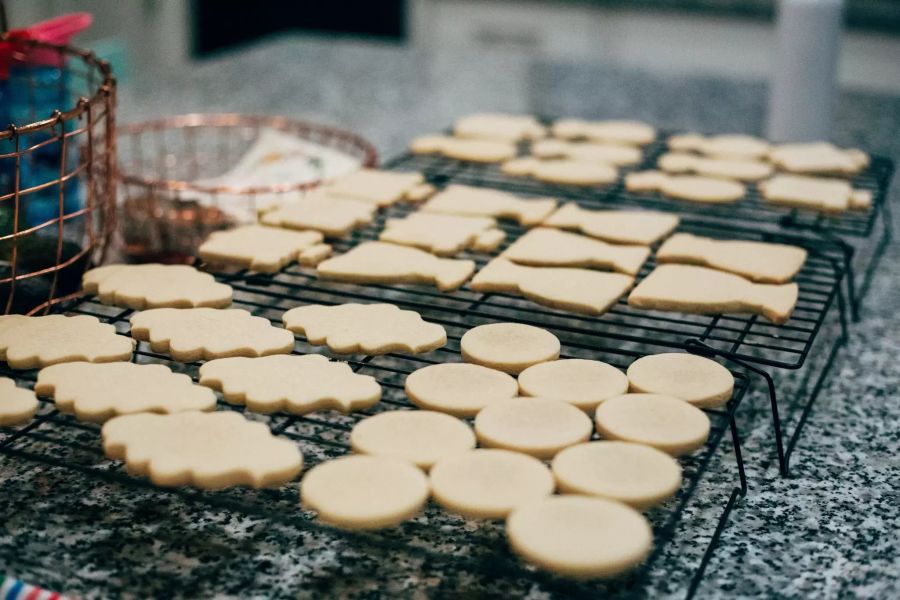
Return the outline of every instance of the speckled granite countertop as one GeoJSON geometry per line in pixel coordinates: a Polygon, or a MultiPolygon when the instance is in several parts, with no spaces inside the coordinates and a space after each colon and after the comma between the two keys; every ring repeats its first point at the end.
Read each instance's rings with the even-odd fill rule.
{"type": "MultiPolygon", "coordinates": [[[[174,496],[127,489],[55,467],[0,456],[0,571],[49,587],[88,597],[233,595],[242,597],[341,596],[549,596],[539,581],[472,573],[426,559],[399,560],[314,531],[302,532],[274,521],[217,510],[174,496]]],[[[279,114],[343,126],[369,137],[385,158],[401,150],[410,137],[442,127],[460,114],[489,109],[575,116],[641,118],[667,128],[760,133],[763,122],[766,88],[760,83],[649,75],[598,65],[550,63],[515,54],[428,55],[395,46],[284,37],[209,61],[155,84],[136,82],[121,91],[121,122],[191,111],[240,111],[279,114]]],[[[824,389],[793,459],[793,477],[779,480],[774,465],[768,411],[761,396],[747,397],[739,413],[751,490],[733,514],[699,591],[701,597],[897,597],[900,593],[900,501],[897,488],[900,465],[900,406],[895,395],[900,377],[900,247],[890,248],[868,298],[863,322],[853,325],[849,344],[824,389]]],[[[726,447],[688,513],[688,524],[649,575],[644,590],[649,596],[682,597],[734,478],[734,461],[726,447]]],[[[846,93],[840,98],[834,140],[900,159],[900,99],[846,93]]]]}

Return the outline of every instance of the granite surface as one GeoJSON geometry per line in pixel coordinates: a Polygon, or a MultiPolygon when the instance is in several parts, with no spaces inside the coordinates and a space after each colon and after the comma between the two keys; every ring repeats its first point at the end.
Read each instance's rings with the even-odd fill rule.
{"type": "MultiPolygon", "coordinates": [[[[376,542],[297,525],[294,489],[264,494],[264,510],[251,516],[215,506],[247,501],[242,492],[212,496],[212,504],[192,493],[157,493],[144,486],[125,487],[102,475],[88,477],[61,467],[0,456],[0,572],[84,597],[231,596],[239,597],[440,596],[561,596],[582,590],[491,561],[489,550],[501,541],[494,527],[478,528],[444,516],[446,528],[469,530],[480,545],[461,560],[448,560],[411,550],[433,542],[417,521],[376,542]]],[[[438,129],[460,114],[486,109],[576,116],[641,118],[667,128],[761,133],[766,92],[763,83],[665,77],[598,65],[552,63],[512,53],[427,55],[396,46],[302,38],[282,38],[214,59],[162,81],[138,83],[121,91],[121,121],[193,111],[241,111],[284,115],[347,127],[373,140],[383,157],[401,151],[409,137],[438,129]]],[[[739,413],[750,491],[733,512],[699,590],[700,597],[900,597],[900,404],[896,401],[900,373],[900,249],[892,245],[869,292],[862,322],[852,325],[849,341],[821,394],[794,455],[791,478],[778,478],[765,398],[756,392],[745,399],[739,413]]],[[[677,534],[635,592],[653,597],[683,597],[735,479],[736,464],[727,442],[688,508],[677,534]]],[[[847,92],[839,98],[834,141],[900,159],[900,99],[847,92]]],[[[96,429],[86,428],[58,459],[96,469],[96,429]]],[[[802,372],[779,379],[785,390],[802,383],[802,372]]],[[[37,438],[22,447],[37,453],[53,441],[37,438]]],[[[449,533],[441,541],[449,555],[461,549],[449,533]]]]}

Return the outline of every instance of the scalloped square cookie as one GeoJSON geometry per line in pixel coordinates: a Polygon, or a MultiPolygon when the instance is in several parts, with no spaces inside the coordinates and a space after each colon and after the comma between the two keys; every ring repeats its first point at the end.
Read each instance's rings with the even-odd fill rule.
{"type": "Polygon", "coordinates": [[[83,315],[71,316],[57,315],[35,316],[8,315],[0,317],[0,360],[5,360],[12,369],[33,369],[64,362],[80,361],[99,362],[127,361],[131,358],[135,342],[126,336],[117,335],[114,325],[102,323],[95,316],[83,315]]]}
{"type": "Polygon", "coordinates": [[[276,272],[290,263],[299,259],[304,250],[323,242],[323,235],[317,231],[297,231],[258,225],[247,225],[224,231],[213,232],[199,248],[198,252],[201,258],[208,263],[230,265],[262,272],[276,272]]]}
{"type": "Polygon", "coordinates": [[[339,177],[324,185],[323,189],[328,195],[359,199],[373,203],[379,206],[386,206],[391,205],[403,199],[420,184],[424,183],[424,178],[421,173],[409,172],[397,172],[364,168],[339,177]]]}
{"type": "Polygon", "coordinates": [[[260,218],[261,224],[300,230],[315,230],[331,237],[342,237],[347,235],[353,230],[371,223],[378,208],[374,203],[359,199],[329,195],[322,190],[316,189],[296,201],[279,206],[263,214],[260,218]]]}
{"type": "Polygon", "coordinates": [[[97,295],[102,303],[140,310],[148,308],[169,307],[177,308],[200,307],[222,308],[231,305],[233,291],[230,286],[215,281],[213,276],[186,265],[141,264],[137,265],[113,264],[88,270],[83,277],[84,292],[97,295]]]}

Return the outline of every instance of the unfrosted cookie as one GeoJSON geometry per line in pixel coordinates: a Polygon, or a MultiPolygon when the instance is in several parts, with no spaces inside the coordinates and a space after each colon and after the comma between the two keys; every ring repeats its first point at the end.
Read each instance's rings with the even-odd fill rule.
{"type": "Polygon", "coordinates": [[[558,338],[548,331],[534,326],[516,323],[492,323],[475,327],[467,331],[460,340],[460,351],[465,361],[477,364],[508,373],[517,374],[532,365],[558,359],[560,351],[560,343],[558,338]]]}
{"type": "Polygon", "coordinates": [[[608,398],[626,393],[628,389],[628,379],[621,371],[610,365],[600,361],[581,359],[569,359],[541,363],[530,367],[521,372],[518,377],[519,390],[522,395],[549,398],[565,401],[585,411],[593,411],[600,403],[608,398]]]}
{"type": "Polygon", "coordinates": [[[331,255],[333,250],[332,245],[321,243],[320,244],[316,244],[305,249],[299,255],[298,261],[301,265],[314,267],[331,255]]]}
{"type": "Polygon", "coordinates": [[[96,317],[86,315],[68,316],[58,315],[36,316],[8,315],[0,317],[0,360],[5,360],[11,369],[34,369],[58,363],[78,361],[101,362],[126,361],[131,358],[135,343],[126,336],[117,335],[115,325],[101,323],[96,317]]]}
{"type": "Polygon", "coordinates": [[[443,346],[446,342],[446,332],[442,326],[424,321],[417,312],[401,309],[395,305],[382,303],[376,304],[365,304],[349,303],[335,306],[317,305],[305,305],[288,310],[282,317],[285,327],[292,332],[305,335],[310,344],[327,346],[334,352],[346,354],[359,352],[372,355],[397,351],[416,354],[430,351],[443,346]]]}
{"type": "Polygon", "coordinates": [[[300,491],[301,504],[306,508],[317,512],[320,520],[338,527],[350,529],[378,529],[394,526],[414,516],[422,509],[429,496],[428,478],[420,469],[409,463],[398,459],[380,456],[354,455],[339,458],[319,464],[306,473],[301,482],[300,491]]]}
{"type": "Polygon", "coordinates": [[[570,495],[553,496],[521,506],[512,512],[506,521],[506,532],[513,551],[529,562],[541,568],[561,575],[580,579],[609,578],[623,573],[639,565],[649,555],[652,545],[652,532],[649,522],[636,510],[622,503],[602,498],[570,495]]]}
{"type": "Polygon", "coordinates": [[[760,314],[776,324],[784,323],[789,319],[798,299],[799,289],[796,283],[777,285],[754,283],[740,276],[703,267],[673,264],[661,264],[634,288],[628,298],[629,305],[639,308],[700,314],[745,313],[760,314]]]}
{"type": "Polygon", "coordinates": [[[377,210],[377,204],[365,200],[329,195],[322,190],[317,189],[294,202],[280,206],[263,214],[259,219],[263,224],[294,229],[318,231],[329,237],[343,237],[355,229],[371,223],[377,210]]]}
{"type": "Polygon", "coordinates": [[[201,258],[208,263],[230,265],[262,272],[275,272],[297,259],[304,250],[321,242],[323,238],[322,234],[316,231],[294,231],[272,227],[256,225],[247,225],[224,231],[215,232],[199,247],[198,252],[201,258]]]}
{"type": "Polygon", "coordinates": [[[841,149],[827,142],[815,142],[811,143],[785,144],[774,147],[769,154],[769,159],[778,167],[783,170],[795,173],[820,174],[834,174],[853,175],[865,168],[869,163],[869,157],[862,151],[855,149],[841,149]]]}
{"type": "Polygon", "coordinates": [[[424,410],[394,410],[380,413],[362,420],[353,427],[350,436],[350,442],[353,449],[357,453],[397,458],[427,469],[441,459],[470,450],[476,446],[475,435],[470,426],[457,418],[443,413],[424,410]]]}
{"type": "Polygon", "coordinates": [[[668,173],[693,173],[706,176],[727,178],[742,181],[756,181],[771,176],[774,168],[768,163],[755,160],[732,158],[713,158],[698,156],[693,154],[676,152],[662,154],[658,160],[658,165],[660,169],[668,173]]]}
{"type": "Polygon", "coordinates": [[[475,269],[475,263],[470,260],[439,258],[427,252],[415,248],[382,242],[371,241],[359,244],[343,254],[325,260],[317,266],[317,273],[322,278],[355,283],[414,283],[435,285],[440,291],[451,291],[459,287],[471,276],[475,269]]]}
{"type": "Polygon", "coordinates": [[[406,196],[406,200],[414,203],[421,202],[432,196],[437,190],[436,186],[426,183],[421,183],[407,192],[406,196]]]}
{"type": "Polygon", "coordinates": [[[706,203],[727,203],[736,201],[744,197],[746,190],[744,185],[736,181],[714,177],[691,175],[670,175],[657,171],[645,171],[626,174],[625,186],[628,191],[657,191],[666,196],[682,200],[706,203]]]}
{"type": "Polygon", "coordinates": [[[468,162],[489,163],[501,162],[513,158],[517,151],[515,144],[507,141],[434,135],[430,135],[414,139],[410,146],[410,152],[421,154],[441,154],[446,157],[468,162]]]}
{"type": "Polygon", "coordinates": [[[696,134],[683,134],[671,136],[668,140],[668,145],[671,150],[697,152],[708,156],[747,159],[766,159],[771,147],[767,141],[752,136],[737,134],[730,134],[707,136],[696,134]]]}
{"type": "Polygon", "coordinates": [[[665,241],[656,252],[656,260],[660,263],[683,263],[710,267],[744,276],[752,281],[764,283],[785,283],[791,280],[804,265],[808,252],[800,247],[790,245],[755,241],[721,240],[697,236],[685,233],[677,233],[665,241]]]}
{"type": "Polygon", "coordinates": [[[474,251],[488,253],[495,251],[506,240],[506,234],[502,229],[495,228],[483,231],[478,234],[471,246],[474,251]]]}
{"type": "Polygon", "coordinates": [[[567,448],[556,455],[552,463],[552,471],[561,492],[597,496],[620,501],[638,509],[646,509],[660,504],[673,495],[681,486],[681,468],[677,461],[667,454],[650,446],[635,443],[605,440],[580,444],[567,448]]]}
{"type": "Polygon", "coordinates": [[[219,489],[241,485],[260,488],[280,485],[293,479],[302,469],[302,456],[294,443],[275,437],[265,424],[248,420],[237,412],[225,411],[208,413],[189,411],[166,415],[142,413],[117,417],[106,422],[102,429],[103,449],[109,458],[123,460],[129,473],[148,477],[154,484],[165,487],[190,485],[206,489],[219,489]]]}
{"type": "Polygon", "coordinates": [[[381,399],[381,387],[373,377],[354,373],[347,363],[330,361],[323,355],[311,354],[302,356],[292,355],[279,355],[255,358],[235,357],[212,360],[201,366],[199,372],[199,384],[222,392],[226,402],[244,405],[251,411],[262,413],[285,412],[300,415],[319,410],[337,410],[345,413],[370,407],[381,399]]]}
{"type": "Polygon", "coordinates": [[[479,365],[467,363],[439,363],[416,370],[407,377],[405,383],[405,391],[411,402],[420,408],[433,410],[461,417],[473,417],[484,407],[497,400],[515,397],[518,391],[518,385],[515,379],[506,373],[479,365]]]}
{"type": "Polygon", "coordinates": [[[692,452],[704,445],[708,437],[710,426],[709,419],[703,411],[680,399],[665,395],[641,393],[631,393],[608,399],[598,406],[595,417],[598,432],[603,438],[637,443],[653,447],[674,456],[679,456],[692,452]]]}
{"type": "Polygon", "coordinates": [[[611,143],[607,144],[584,142],[569,142],[557,139],[545,139],[533,143],[531,147],[532,155],[539,158],[567,158],[578,161],[589,162],[599,162],[614,165],[629,165],[637,163],[641,160],[642,154],[640,150],[631,146],[611,143]]]}
{"type": "Polygon", "coordinates": [[[475,419],[475,431],[480,445],[484,447],[495,447],[524,453],[543,459],[551,458],[564,448],[589,440],[593,431],[591,420],[583,411],[566,402],[547,398],[521,397],[493,402],[479,412],[475,419]]]}
{"type": "Polygon", "coordinates": [[[421,212],[416,212],[401,218],[387,219],[385,228],[378,237],[381,241],[420,248],[441,256],[452,256],[474,245],[480,234],[496,228],[496,223],[494,218],[421,212]]]}
{"type": "Polygon", "coordinates": [[[421,173],[409,172],[397,172],[365,168],[341,176],[325,184],[322,188],[327,195],[358,199],[373,203],[379,206],[386,206],[391,205],[405,198],[408,193],[424,182],[424,178],[421,173]]]}
{"type": "Polygon", "coordinates": [[[540,138],[546,136],[546,129],[533,116],[501,113],[478,113],[459,118],[455,123],[453,129],[455,135],[459,137],[491,139],[515,142],[524,139],[540,138]]]}
{"type": "Polygon", "coordinates": [[[97,295],[102,303],[140,310],[148,308],[167,307],[185,308],[202,306],[220,308],[230,305],[232,298],[232,287],[215,281],[213,276],[186,265],[169,265],[155,264],[125,265],[117,264],[99,267],[86,271],[82,280],[85,293],[97,295]]]}
{"type": "Polygon", "coordinates": [[[587,235],[610,242],[624,244],[650,245],[669,235],[679,225],[679,216],[672,214],[650,211],[598,210],[585,209],[573,202],[564,205],[542,222],[543,226],[577,230],[587,235]]]}
{"type": "Polygon", "coordinates": [[[516,159],[503,164],[502,170],[509,175],[525,176],[527,175],[544,182],[567,185],[586,186],[600,185],[614,182],[618,175],[618,171],[613,165],[602,162],[594,162],[564,158],[542,160],[530,158],[516,159]]]}
{"type": "Polygon", "coordinates": [[[0,377],[0,427],[5,427],[22,424],[31,420],[37,411],[38,403],[34,392],[28,389],[17,387],[14,380],[6,377],[0,377]]]}
{"type": "Polygon", "coordinates": [[[443,459],[433,466],[429,474],[434,500],[446,509],[472,519],[485,519],[504,518],[518,506],[549,496],[554,491],[554,479],[548,468],[538,459],[521,453],[498,449],[476,449],[443,459]]]}
{"type": "Polygon", "coordinates": [[[561,119],[553,123],[552,132],[555,137],[566,139],[587,139],[592,141],[641,146],[648,144],[654,141],[656,137],[656,131],[652,126],[638,121],[628,120],[587,121],[579,119],[561,119]]]}
{"type": "Polygon", "coordinates": [[[867,208],[871,203],[871,192],[867,190],[854,190],[847,181],[833,178],[792,175],[777,175],[769,179],[758,183],[758,187],[764,199],[772,204],[791,207],[812,209],[826,212],[835,213],[857,208],[867,208]]]}
{"type": "Polygon", "coordinates": [[[556,201],[548,198],[522,198],[503,191],[459,185],[450,185],[423,204],[421,211],[428,212],[513,219],[525,227],[539,223],[556,208],[556,201]]]}
{"type": "Polygon", "coordinates": [[[636,275],[649,256],[650,250],[645,246],[612,245],[599,240],[552,228],[540,227],[528,231],[506,249],[501,255],[514,262],[530,266],[543,266],[604,268],[632,275],[636,275]]]}
{"type": "Polygon", "coordinates": [[[531,267],[519,265],[501,257],[491,260],[473,279],[469,287],[474,291],[519,294],[537,303],[554,308],[590,315],[599,315],[604,313],[612,306],[630,289],[634,281],[633,277],[624,274],[601,272],[589,269],[548,267],[531,267]]]}
{"type": "Polygon", "coordinates": [[[649,393],[673,396],[702,408],[714,408],[723,406],[732,396],[734,385],[734,378],[730,371],[716,362],[706,358],[686,353],[661,353],[640,358],[632,363],[626,371],[631,391],[642,393],[649,393]]]}
{"type": "Polygon", "coordinates": [[[216,408],[216,396],[211,390],[194,384],[187,374],[173,373],[169,367],[159,364],[136,364],[128,362],[99,364],[84,362],[72,362],[46,367],[39,372],[34,391],[41,396],[52,397],[58,410],[75,415],[78,420],[100,423],[119,415],[147,412],[160,413],[172,413],[186,411],[210,411],[216,408]]]}
{"type": "Polygon", "coordinates": [[[294,338],[290,332],[273,326],[268,319],[252,315],[244,309],[214,309],[204,308],[182,309],[162,308],[138,312],[130,318],[132,336],[136,339],[149,342],[152,351],[167,354],[182,362],[188,362],[235,356],[260,356],[289,353],[294,347],[294,338]]]}

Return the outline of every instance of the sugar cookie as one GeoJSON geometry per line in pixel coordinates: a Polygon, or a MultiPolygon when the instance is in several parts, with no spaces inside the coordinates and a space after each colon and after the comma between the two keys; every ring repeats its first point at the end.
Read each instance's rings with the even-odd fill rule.
{"type": "Polygon", "coordinates": [[[350,529],[379,529],[393,526],[413,517],[422,509],[429,496],[429,487],[427,477],[420,469],[405,461],[381,456],[354,455],[339,458],[319,464],[306,473],[301,482],[300,491],[301,502],[304,507],[317,512],[320,520],[338,527],[350,529]]]}
{"type": "Polygon", "coordinates": [[[218,308],[230,306],[232,298],[232,288],[225,284],[216,282],[213,276],[186,265],[173,265],[151,264],[130,265],[114,264],[87,270],[82,278],[85,293],[97,295],[102,303],[140,310],[147,308],[168,307],[183,308],[204,306],[218,308]]]}
{"type": "Polygon", "coordinates": [[[518,377],[519,392],[524,396],[532,396],[556,399],[572,404],[582,410],[591,412],[605,399],[626,393],[628,389],[628,380],[624,373],[612,366],[600,361],[580,359],[569,359],[541,363],[530,367],[521,372],[518,377]]]}
{"type": "Polygon", "coordinates": [[[460,340],[460,350],[464,360],[508,373],[517,374],[532,365],[558,359],[560,351],[560,343],[557,337],[548,331],[537,327],[516,323],[492,323],[475,327],[467,331],[460,340]]]}
{"type": "Polygon", "coordinates": [[[582,579],[614,577],[639,565],[649,555],[652,545],[652,531],[649,523],[638,511],[622,503],[603,498],[567,495],[550,497],[521,506],[512,512],[506,522],[507,537],[514,552],[529,562],[541,568],[564,576],[582,579]]]}
{"type": "Polygon", "coordinates": [[[357,453],[397,458],[427,469],[441,459],[473,449],[476,444],[475,435],[469,425],[457,418],[443,413],[424,410],[394,410],[380,413],[362,420],[353,427],[350,436],[350,442],[353,449],[357,453]]]}
{"type": "Polygon", "coordinates": [[[521,453],[498,449],[476,449],[445,458],[434,465],[429,474],[434,500],[446,509],[472,519],[487,519],[504,518],[518,506],[549,496],[554,491],[554,479],[548,468],[538,459],[521,453]]]}
{"type": "Polygon", "coordinates": [[[454,133],[457,137],[492,139],[514,142],[524,139],[540,138],[546,136],[546,130],[532,115],[519,115],[500,113],[479,113],[465,116],[456,121],[453,128],[454,133]]]}
{"type": "Polygon", "coordinates": [[[440,258],[419,249],[382,242],[363,242],[343,254],[325,260],[318,265],[317,272],[320,277],[340,281],[359,283],[414,283],[435,285],[440,291],[451,291],[459,287],[471,276],[475,269],[475,263],[470,260],[440,258]]]}
{"type": "Polygon", "coordinates": [[[610,242],[622,244],[651,245],[670,234],[679,224],[679,217],[674,214],[650,211],[598,210],[585,209],[573,202],[565,204],[542,222],[543,226],[577,230],[587,235],[610,242]]]}
{"type": "Polygon", "coordinates": [[[663,353],[642,357],[632,363],[626,371],[631,391],[635,392],[668,395],[673,396],[701,408],[716,408],[725,405],[732,396],[734,385],[734,378],[730,371],[715,361],[702,357],[686,353],[663,353]]]}
{"type": "Polygon", "coordinates": [[[34,417],[38,407],[38,403],[34,391],[24,388],[17,387],[14,380],[6,377],[0,377],[0,427],[6,427],[26,423],[34,417]]]}
{"type": "Polygon", "coordinates": [[[600,142],[616,143],[637,146],[642,146],[653,142],[656,137],[656,131],[651,125],[637,121],[623,120],[588,121],[577,119],[560,119],[553,124],[552,132],[555,137],[566,139],[585,139],[600,142]]]}
{"type": "Polygon", "coordinates": [[[325,184],[322,189],[328,196],[339,196],[367,201],[380,206],[386,206],[391,205],[401,200],[412,190],[425,181],[422,173],[385,171],[376,169],[364,168],[341,176],[325,184]]]}
{"type": "Polygon", "coordinates": [[[548,139],[538,141],[532,144],[531,149],[532,155],[539,158],[567,158],[578,161],[589,162],[598,162],[621,166],[635,164],[641,161],[642,155],[640,150],[631,146],[616,144],[588,143],[580,142],[569,142],[557,139],[548,139]]]}
{"type": "Polygon", "coordinates": [[[353,230],[371,223],[377,210],[377,205],[365,200],[329,195],[319,188],[294,202],[280,206],[263,214],[259,220],[265,225],[304,230],[314,230],[330,237],[344,237],[353,230]]]}
{"type": "Polygon", "coordinates": [[[58,363],[77,361],[102,362],[126,361],[131,358],[135,342],[125,336],[117,335],[115,325],[101,323],[96,317],[86,315],[68,316],[58,315],[36,316],[8,315],[0,317],[0,360],[5,360],[11,369],[34,369],[58,363]]]}
{"type": "Polygon", "coordinates": [[[128,471],[134,475],[147,476],[155,485],[167,487],[189,485],[205,489],[219,489],[241,485],[260,488],[280,485],[293,479],[302,469],[302,456],[294,444],[273,435],[265,424],[248,420],[238,413],[229,411],[207,413],[189,411],[165,415],[142,413],[116,417],[106,422],[102,429],[103,448],[108,458],[124,461],[128,471]]]}
{"type": "Polygon", "coordinates": [[[799,289],[796,283],[778,285],[754,283],[739,276],[703,267],[674,264],[663,264],[658,266],[634,288],[628,298],[629,305],[639,308],[700,314],[745,313],[760,314],[776,324],[782,324],[789,319],[798,299],[799,289]]]}
{"type": "Polygon", "coordinates": [[[688,151],[697,152],[708,156],[734,158],[754,160],[766,158],[771,148],[770,144],[764,140],[752,136],[737,134],[729,134],[710,136],[704,136],[697,134],[672,135],[668,140],[668,145],[670,149],[678,151],[688,151]]]}
{"type": "Polygon", "coordinates": [[[432,196],[437,190],[436,186],[426,183],[421,183],[407,192],[406,195],[406,200],[415,203],[421,202],[432,196]]]}
{"type": "Polygon", "coordinates": [[[84,362],[73,362],[50,366],[40,370],[34,391],[41,396],[52,397],[59,412],[74,414],[81,421],[102,423],[115,416],[142,412],[171,413],[186,411],[210,411],[216,408],[216,396],[211,390],[194,384],[187,374],[173,373],[169,367],[159,364],[136,364],[128,362],[99,364],[84,362]]]}
{"type": "Polygon", "coordinates": [[[305,249],[300,253],[298,260],[299,263],[304,266],[316,266],[325,259],[331,256],[333,250],[332,245],[321,243],[320,244],[316,244],[305,249]]]}
{"type": "Polygon", "coordinates": [[[665,241],[656,252],[656,260],[660,263],[684,263],[710,267],[744,276],[752,281],[763,283],[785,283],[791,280],[804,265],[808,252],[800,247],[790,245],[755,241],[721,240],[697,236],[685,233],[677,233],[665,241]]]}
{"type": "Polygon", "coordinates": [[[589,186],[600,185],[614,182],[618,175],[617,169],[608,163],[594,162],[564,158],[543,160],[533,159],[516,159],[504,164],[502,169],[506,174],[523,176],[528,175],[545,182],[566,185],[589,186]]]}
{"type": "Polygon", "coordinates": [[[628,275],[576,268],[532,267],[517,265],[503,257],[492,259],[473,279],[469,287],[474,291],[519,294],[537,303],[559,309],[591,315],[602,315],[621,298],[632,286],[634,279],[628,275]]]}
{"type": "Polygon", "coordinates": [[[201,258],[208,263],[216,264],[231,265],[260,272],[275,272],[297,259],[304,250],[321,242],[323,238],[322,233],[311,231],[293,231],[272,227],[256,225],[247,225],[224,231],[213,232],[199,248],[198,252],[201,258]]]}
{"type": "Polygon", "coordinates": [[[658,191],[669,197],[682,200],[706,203],[727,203],[736,201],[744,197],[746,190],[744,185],[736,181],[713,177],[690,175],[669,175],[656,171],[646,171],[627,174],[625,178],[625,188],[630,191],[658,191]]]}
{"type": "Polygon", "coordinates": [[[561,492],[597,496],[620,501],[638,509],[646,509],[660,504],[673,495],[681,486],[681,466],[670,455],[646,445],[619,441],[596,441],[569,447],[557,454],[552,463],[552,471],[561,492]]]}
{"type": "Polygon", "coordinates": [[[490,253],[496,250],[506,240],[506,233],[500,229],[495,228],[483,231],[478,234],[472,244],[472,249],[478,252],[490,253]]]}
{"type": "Polygon", "coordinates": [[[395,218],[386,220],[386,225],[379,237],[381,241],[420,248],[440,256],[452,256],[474,245],[480,234],[497,227],[494,218],[421,212],[416,212],[399,219],[395,218]]]}
{"type": "Polygon", "coordinates": [[[709,419],[703,411],[680,399],[670,396],[642,393],[631,393],[608,399],[598,406],[595,417],[598,432],[603,438],[637,443],[653,447],[674,456],[687,454],[703,446],[708,438],[710,426],[709,419]]]}
{"type": "Polygon", "coordinates": [[[728,178],[743,181],[756,181],[771,176],[774,170],[771,164],[754,160],[731,158],[709,158],[681,152],[668,152],[659,157],[658,165],[661,170],[668,173],[693,173],[704,176],[728,178]]]}
{"type": "Polygon", "coordinates": [[[227,402],[244,405],[251,411],[262,413],[284,412],[300,415],[319,410],[336,410],[345,413],[370,407],[380,401],[382,389],[373,377],[354,373],[347,363],[330,361],[323,355],[311,354],[307,355],[278,355],[254,358],[238,357],[216,359],[202,365],[199,370],[200,384],[221,392],[227,402]]]}
{"type": "Polygon", "coordinates": [[[772,204],[784,206],[817,210],[834,213],[845,211],[852,208],[866,208],[871,202],[871,193],[866,190],[854,190],[849,183],[843,180],[832,178],[789,175],[776,175],[770,179],[758,183],[758,187],[764,199],[772,204]]]}
{"type": "Polygon", "coordinates": [[[446,332],[442,326],[424,321],[416,311],[402,310],[391,304],[365,304],[349,303],[335,306],[315,305],[305,305],[288,310],[282,318],[286,328],[295,333],[305,335],[310,344],[327,345],[332,351],[343,354],[360,353],[372,355],[399,351],[413,354],[427,352],[443,346],[446,342],[446,332]]]}
{"type": "Polygon", "coordinates": [[[650,250],[645,246],[612,245],[602,241],[552,228],[540,227],[528,231],[507,248],[501,255],[514,262],[530,266],[545,266],[605,268],[632,275],[636,275],[649,256],[650,250]]]}
{"type": "Polygon", "coordinates": [[[869,164],[869,156],[857,149],[841,149],[827,142],[814,142],[810,143],[786,144],[776,146],[770,151],[769,158],[776,166],[783,170],[795,173],[820,174],[827,174],[831,173],[849,175],[856,174],[869,164]]]}
{"type": "Polygon", "coordinates": [[[515,157],[517,150],[515,144],[507,141],[434,135],[415,138],[410,146],[410,151],[419,154],[441,154],[447,157],[463,161],[486,163],[493,163],[500,162],[515,157]]]}
{"type": "Polygon", "coordinates": [[[556,208],[556,201],[548,198],[520,198],[510,193],[497,190],[458,185],[450,185],[427,201],[420,209],[424,212],[430,212],[476,216],[483,216],[512,219],[525,226],[535,225],[540,222],[556,208]]]}
{"type": "Polygon", "coordinates": [[[407,377],[405,383],[405,391],[411,402],[420,408],[433,410],[461,417],[474,417],[480,410],[494,401],[517,396],[518,385],[515,379],[506,373],[475,364],[465,363],[439,363],[416,370],[407,377]]]}
{"type": "Polygon", "coordinates": [[[543,459],[551,458],[564,448],[587,440],[591,437],[593,430],[590,418],[581,410],[570,404],[559,400],[531,397],[521,397],[495,401],[479,412],[475,419],[475,431],[480,445],[484,447],[496,447],[524,453],[543,459]]]}
{"type": "Polygon", "coordinates": [[[182,309],[162,308],[144,311],[134,314],[130,319],[132,336],[136,339],[149,342],[152,351],[168,354],[178,361],[187,362],[234,356],[259,356],[290,353],[294,346],[294,338],[290,332],[273,326],[268,319],[252,315],[244,309],[218,309],[202,308],[182,309]]]}

